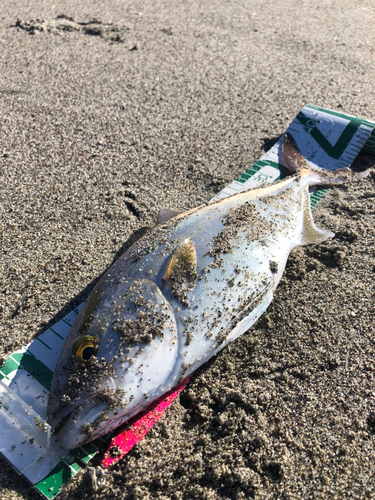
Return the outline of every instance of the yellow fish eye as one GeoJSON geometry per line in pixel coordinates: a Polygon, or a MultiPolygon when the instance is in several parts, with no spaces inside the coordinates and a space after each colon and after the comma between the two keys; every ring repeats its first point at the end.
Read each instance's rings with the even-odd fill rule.
{"type": "Polygon", "coordinates": [[[77,339],[73,347],[73,354],[77,362],[81,364],[87,362],[90,358],[92,356],[96,354],[99,347],[99,342],[98,338],[90,335],[85,335],[77,339]]]}

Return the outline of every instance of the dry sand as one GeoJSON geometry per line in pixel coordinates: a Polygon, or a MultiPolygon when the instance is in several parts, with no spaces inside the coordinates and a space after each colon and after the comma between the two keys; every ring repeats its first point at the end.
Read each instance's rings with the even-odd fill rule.
{"type": "MultiPolygon", "coordinates": [[[[0,8],[0,199],[1,205],[0,358],[25,344],[87,297],[97,279],[120,253],[151,226],[160,207],[187,209],[207,200],[247,168],[281,134],[303,105],[309,102],[375,120],[374,51],[375,6],[372,0],[267,1],[257,0],[142,2],[67,0],[2,0],[0,8]]],[[[314,213],[319,226],[335,231],[336,238],[319,246],[300,248],[292,254],[272,305],[256,326],[200,370],[167,414],[116,468],[121,475],[108,477],[106,488],[94,493],[86,476],[74,478],[64,497],[71,499],[292,499],[375,498],[375,340],[374,315],[375,229],[375,173],[359,184],[330,192],[314,213]]],[[[4,461],[0,459],[0,495],[2,499],[35,499],[39,497],[4,461]]],[[[375,159],[361,156],[357,168],[374,167],[375,159]]]]}

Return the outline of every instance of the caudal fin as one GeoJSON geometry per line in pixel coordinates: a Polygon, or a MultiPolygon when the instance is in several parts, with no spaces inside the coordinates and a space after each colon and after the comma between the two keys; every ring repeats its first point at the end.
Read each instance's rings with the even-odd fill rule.
{"type": "Polygon", "coordinates": [[[308,163],[301,153],[294,139],[290,133],[286,133],[284,136],[282,146],[282,160],[285,167],[293,174],[298,172],[304,169],[309,169],[310,167],[308,163]]]}
{"type": "Polygon", "coordinates": [[[355,180],[359,180],[367,176],[369,172],[356,173],[348,168],[333,170],[328,170],[318,167],[312,167],[303,156],[299,150],[297,145],[293,137],[290,133],[285,133],[282,146],[282,160],[284,165],[292,174],[299,173],[303,177],[309,178],[308,185],[324,185],[329,186],[341,184],[355,180]]]}

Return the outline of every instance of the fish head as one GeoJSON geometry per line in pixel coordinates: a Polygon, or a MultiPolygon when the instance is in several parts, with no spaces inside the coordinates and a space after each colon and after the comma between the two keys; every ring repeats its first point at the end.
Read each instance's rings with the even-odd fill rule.
{"type": "Polygon", "coordinates": [[[47,420],[60,445],[67,449],[73,449],[108,433],[150,404],[151,400],[164,392],[166,382],[173,370],[177,340],[176,324],[172,308],[155,283],[145,279],[107,279],[101,280],[91,294],[79,314],[66,341],[53,375],[47,409],[47,420]]]}

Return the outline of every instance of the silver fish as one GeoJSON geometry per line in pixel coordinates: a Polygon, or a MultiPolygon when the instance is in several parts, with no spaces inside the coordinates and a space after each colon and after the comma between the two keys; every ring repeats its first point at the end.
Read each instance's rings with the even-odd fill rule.
{"type": "Polygon", "coordinates": [[[73,449],[111,431],[145,408],[154,400],[175,386],[232,341],[248,330],[268,307],[284,270],[290,250],[300,245],[320,242],[334,236],[332,232],[319,229],[314,224],[310,208],[309,186],[340,184],[356,176],[348,169],[332,171],[311,168],[300,153],[292,137],[288,133],[284,138],[282,150],[283,162],[293,175],[271,185],[243,192],[220,201],[207,204],[181,214],[165,211],[159,215],[159,224],[153,230],[124,253],[97,284],[79,314],[68,337],[55,369],[48,404],[47,419],[63,447],[73,449]]]}

